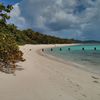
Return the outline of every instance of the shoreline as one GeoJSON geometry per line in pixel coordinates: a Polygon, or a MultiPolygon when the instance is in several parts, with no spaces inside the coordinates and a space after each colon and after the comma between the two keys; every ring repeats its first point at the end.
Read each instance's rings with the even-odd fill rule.
{"type": "MultiPolygon", "coordinates": [[[[58,57],[48,54],[46,53],[48,52],[43,51],[40,49],[36,51],[38,52],[36,53],[40,54],[40,55],[45,57],[51,60],[56,60],[54,61],[60,62],[64,64],[67,64],[80,69],[86,71],[90,73],[92,73],[96,75],[100,76],[100,73],[94,72],[93,70],[87,69],[86,70],[85,65],[79,64],[75,62],[73,62],[69,60],[67,61],[61,58],[56,58],[58,57]]],[[[56,47],[60,47],[64,46],[64,45],[60,46],[60,45],[56,47]]],[[[79,44],[71,44],[74,45],[81,45],[79,44]]],[[[70,45],[65,45],[66,46],[72,46],[70,45]]],[[[48,47],[51,48],[53,47],[48,47]]],[[[43,48],[46,49],[48,48],[43,48]]]]}
{"type": "Polygon", "coordinates": [[[58,61],[52,60],[38,54],[37,51],[43,48],[47,48],[55,46],[53,45],[25,45],[20,47],[24,54],[24,58],[27,60],[25,62],[21,62],[17,64],[24,69],[19,71],[18,70],[14,73],[16,73],[16,76],[10,75],[3,73],[1,73],[0,84],[0,96],[2,100],[45,100],[100,100],[100,76],[98,76],[92,73],[87,72],[78,68],[74,67],[73,66],[69,64],[65,64],[58,61]]]}

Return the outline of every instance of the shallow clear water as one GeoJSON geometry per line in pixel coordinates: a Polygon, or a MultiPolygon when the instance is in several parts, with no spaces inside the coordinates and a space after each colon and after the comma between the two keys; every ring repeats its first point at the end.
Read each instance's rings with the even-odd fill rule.
{"type": "Polygon", "coordinates": [[[84,68],[82,69],[88,69],[86,70],[91,71],[97,73],[99,73],[100,75],[100,44],[92,45],[94,44],[90,45],[88,44],[86,45],[79,45],[71,46],[57,47],[51,48],[54,50],[48,49],[46,49],[46,53],[50,54],[51,55],[55,56],[59,58],[61,58],[66,61],[70,61],[74,62],[78,64],[84,65],[84,68]]]}

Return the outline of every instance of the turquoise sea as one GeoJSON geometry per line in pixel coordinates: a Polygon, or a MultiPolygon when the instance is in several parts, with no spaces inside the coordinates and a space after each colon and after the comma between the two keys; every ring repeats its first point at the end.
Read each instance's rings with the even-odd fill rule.
{"type": "Polygon", "coordinates": [[[80,65],[81,65],[85,66],[82,68],[88,71],[94,72],[100,74],[100,44],[82,44],[80,45],[68,46],[60,47],[56,47],[48,49],[45,50],[46,53],[56,57],[64,60],[65,61],[70,61],[76,63],[80,65]]]}

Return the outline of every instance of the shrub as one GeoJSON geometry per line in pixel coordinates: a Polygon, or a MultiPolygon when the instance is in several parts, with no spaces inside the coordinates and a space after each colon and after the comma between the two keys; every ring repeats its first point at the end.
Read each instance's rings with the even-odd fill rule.
{"type": "Polygon", "coordinates": [[[22,58],[23,54],[19,49],[18,44],[17,46],[16,42],[13,37],[8,34],[6,34],[0,33],[0,62],[2,62],[5,66],[6,67],[10,65],[13,65],[14,68],[16,62],[19,61],[20,61],[24,58],[22,58]]]}

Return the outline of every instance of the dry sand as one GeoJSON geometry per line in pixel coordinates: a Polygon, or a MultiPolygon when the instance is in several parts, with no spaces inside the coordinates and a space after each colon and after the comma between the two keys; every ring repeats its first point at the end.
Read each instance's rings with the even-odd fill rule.
{"type": "Polygon", "coordinates": [[[80,69],[73,66],[72,66],[66,62],[66,64],[59,62],[55,60],[49,59],[46,56],[45,58],[45,54],[40,55],[37,51],[38,50],[43,48],[54,47],[54,45],[26,45],[22,47],[21,48],[21,49],[24,53],[24,57],[26,60],[25,62],[21,62],[17,64],[20,66],[21,66],[15,73],[16,75],[5,74],[5,73],[0,72],[0,100],[100,100],[100,76],[80,69]]]}

